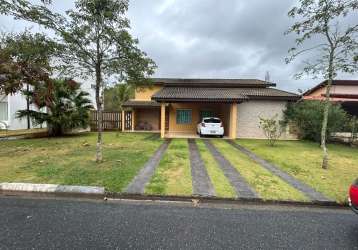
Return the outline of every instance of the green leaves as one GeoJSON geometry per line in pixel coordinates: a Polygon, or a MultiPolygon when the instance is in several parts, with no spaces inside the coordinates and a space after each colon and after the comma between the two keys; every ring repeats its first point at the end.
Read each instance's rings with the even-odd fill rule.
{"type": "Polygon", "coordinates": [[[78,76],[95,78],[100,77],[99,82],[109,78],[120,82],[125,81],[129,81],[134,84],[146,84],[145,78],[153,74],[156,67],[155,63],[143,52],[137,47],[138,41],[131,36],[128,31],[130,27],[129,22],[125,15],[128,9],[129,0],[77,0],[75,3],[75,8],[67,11],[65,15],[54,12],[45,5],[35,5],[26,0],[0,0],[0,13],[38,24],[55,32],[56,36],[56,41],[61,51],[57,56],[57,63],[61,68],[61,72],[65,75],[72,77],[78,76]],[[99,74],[95,74],[96,70],[100,70],[99,74]]]}
{"type": "MultiPolygon", "coordinates": [[[[300,137],[304,139],[312,140],[318,142],[320,141],[320,137],[322,126],[323,117],[325,102],[317,101],[302,101],[294,104],[290,104],[285,112],[285,122],[287,123],[291,122],[298,128],[300,137]]],[[[327,125],[327,134],[329,137],[332,132],[339,132],[343,128],[345,124],[348,120],[348,116],[346,112],[337,104],[330,104],[328,124],[327,125]]]]}
{"type": "Polygon", "coordinates": [[[42,34],[32,34],[28,31],[17,34],[7,34],[2,37],[0,41],[0,74],[2,77],[0,80],[0,91],[6,94],[14,93],[22,88],[24,84],[35,85],[39,83],[49,81],[49,76],[55,68],[51,63],[51,59],[55,57],[58,52],[57,44],[42,34]]]}
{"type": "Polygon", "coordinates": [[[274,145],[278,138],[279,139],[282,133],[283,129],[283,122],[279,120],[278,121],[278,116],[277,114],[270,118],[267,118],[259,117],[260,121],[260,127],[263,131],[268,140],[268,142],[270,146],[274,146],[274,145]]]}
{"type": "Polygon", "coordinates": [[[352,73],[358,70],[357,62],[355,58],[358,52],[358,42],[357,40],[358,28],[357,24],[350,25],[349,22],[345,22],[345,18],[353,16],[358,7],[357,0],[347,0],[343,1],[331,0],[299,0],[299,4],[291,9],[287,15],[298,20],[284,33],[287,35],[292,33],[296,35],[295,43],[297,49],[288,51],[289,55],[286,59],[286,63],[290,63],[297,57],[306,54],[305,66],[302,71],[306,74],[317,76],[321,75],[325,78],[336,75],[338,71],[343,72],[352,73]],[[309,42],[310,46],[306,47],[309,42]]]}
{"type": "Polygon", "coordinates": [[[117,111],[121,110],[122,106],[123,103],[134,97],[134,89],[131,85],[125,84],[118,84],[113,87],[107,88],[104,91],[105,101],[104,106],[106,110],[111,111],[117,111]]]}
{"type": "Polygon", "coordinates": [[[28,92],[23,92],[23,94],[29,97],[31,103],[37,107],[37,110],[21,110],[17,112],[17,117],[21,118],[29,116],[35,124],[41,124],[46,123],[49,128],[50,135],[55,136],[62,135],[65,131],[77,128],[86,128],[89,124],[89,112],[93,107],[88,97],[88,93],[80,90],[80,85],[76,82],[72,80],[57,80],[48,85],[36,85],[33,90],[28,92]],[[51,92],[43,91],[51,87],[51,92]]]}

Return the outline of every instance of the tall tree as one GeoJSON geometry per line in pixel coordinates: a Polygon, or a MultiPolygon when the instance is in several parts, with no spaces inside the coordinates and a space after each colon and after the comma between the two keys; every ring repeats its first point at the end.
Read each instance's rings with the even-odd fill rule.
{"type": "Polygon", "coordinates": [[[39,24],[46,28],[55,32],[57,41],[62,47],[63,53],[61,54],[62,70],[67,74],[80,74],[83,76],[90,76],[94,78],[96,83],[96,107],[99,113],[96,158],[97,162],[102,162],[102,129],[103,89],[106,83],[112,80],[119,82],[125,82],[135,85],[143,85],[149,82],[145,79],[155,72],[155,63],[143,52],[138,47],[138,40],[133,38],[129,33],[130,26],[129,21],[126,17],[126,13],[128,9],[129,0],[76,0],[74,9],[68,10],[65,15],[54,12],[45,5],[35,5],[26,0],[0,0],[0,12],[7,15],[11,15],[17,18],[39,24]]]}
{"type": "Polygon", "coordinates": [[[292,8],[288,13],[289,17],[299,19],[288,30],[285,34],[294,33],[297,37],[295,41],[296,46],[289,50],[290,57],[285,60],[289,63],[298,56],[311,51],[312,55],[306,62],[302,73],[298,74],[298,77],[305,73],[315,75],[313,76],[322,75],[327,81],[324,114],[321,133],[321,145],[323,152],[322,168],[328,169],[328,153],[326,145],[327,131],[327,125],[330,106],[330,93],[333,80],[339,72],[352,73],[357,71],[358,51],[358,40],[357,42],[358,26],[357,21],[351,17],[357,14],[358,4],[358,0],[299,0],[299,5],[292,8]],[[310,43],[317,43],[311,47],[306,45],[310,43]],[[350,25],[349,19],[353,20],[356,22],[350,25]]]}

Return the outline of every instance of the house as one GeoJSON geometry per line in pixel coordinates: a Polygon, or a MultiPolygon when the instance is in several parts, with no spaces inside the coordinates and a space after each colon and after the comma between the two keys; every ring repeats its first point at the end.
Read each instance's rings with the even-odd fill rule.
{"type": "MultiPolygon", "coordinates": [[[[283,112],[288,102],[297,101],[300,97],[296,94],[284,91],[274,88],[277,84],[254,79],[185,79],[163,78],[154,78],[152,86],[137,88],[135,92],[135,98],[123,104],[122,125],[123,130],[139,131],[148,130],[160,132],[162,138],[167,137],[174,137],[181,136],[186,137],[196,135],[196,128],[202,117],[214,116],[219,117],[223,121],[226,137],[232,138],[264,138],[265,136],[262,130],[259,126],[260,117],[267,118],[271,118],[277,114],[278,118],[282,118],[283,112]]],[[[282,137],[287,139],[294,137],[287,130],[282,137]]]]}
{"type": "MultiPolygon", "coordinates": [[[[28,128],[28,123],[27,119],[21,119],[16,118],[16,112],[19,110],[28,108],[27,107],[27,101],[25,97],[20,93],[15,93],[17,94],[9,95],[0,95],[0,129],[7,129],[11,130],[26,129],[28,128]]],[[[31,121],[29,125],[32,129],[34,127],[31,121]]],[[[30,109],[33,109],[32,105],[30,105],[30,109]]]]}
{"type": "MultiPolygon", "coordinates": [[[[16,114],[18,110],[23,110],[27,109],[27,102],[26,97],[21,93],[20,92],[10,95],[0,95],[0,129],[18,130],[23,129],[28,129],[28,122],[26,118],[21,119],[17,118],[16,114]],[[6,127],[5,126],[6,123],[6,127]]],[[[90,93],[90,98],[93,104],[94,103],[95,97],[95,91],[91,87],[90,83],[85,83],[81,85],[81,89],[89,93],[90,93]]],[[[30,119],[29,124],[29,128],[39,128],[42,126],[34,126],[30,119]]],[[[30,110],[36,110],[36,107],[33,105],[29,105],[30,110]]],[[[47,127],[44,123],[42,127],[47,127]]]]}
{"type": "MultiPolygon", "coordinates": [[[[358,116],[358,80],[333,80],[330,92],[330,100],[333,102],[340,103],[342,106],[342,108],[352,115],[358,116]]],[[[326,96],[327,81],[323,81],[323,82],[310,89],[303,94],[303,99],[308,100],[324,100],[326,96]]]]}

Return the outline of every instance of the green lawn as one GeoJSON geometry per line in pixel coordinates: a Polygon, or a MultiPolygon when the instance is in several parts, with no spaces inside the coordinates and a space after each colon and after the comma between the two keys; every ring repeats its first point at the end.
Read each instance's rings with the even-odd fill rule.
{"type": "Polygon", "coordinates": [[[188,143],[186,139],[173,139],[161,161],[155,173],[150,182],[146,187],[146,194],[173,195],[179,195],[188,196],[192,195],[192,184],[189,153],[188,143]]]}
{"type": "Polygon", "coordinates": [[[22,182],[63,184],[72,185],[94,185],[103,186],[109,191],[120,192],[134,177],[163,141],[150,134],[131,134],[127,133],[119,134],[109,132],[104,134],[104,162],[96,165],[95,158],[96,133],[89,133],[81,135],[58,138],[27,139],[12,141],[4,141],[0,142],[0,182],[22,182]]]}
{"type": "Polygon", "coordinates": [[[358,175],[358,149],[343,145],[328,145],[330,157],[330,166],[328,170],[323,170],[321,167],[322,152],[318,144],[305,141],[280,141],[273,147],[268,146],[265,140],[241,140],[236,141],[251,150],[263,158],[275,164],[295,177],[311,186],[322,193],[338,202],[343,203],[347,201],[348,187],[358,175]]]}
{"type": "MultiPolygon", "coordinates": [[[[0,142],[0,182],[18,182],[47,183],[71,185],[89,185],[104,186],[107,191],[120,192],[126,187],[157,149],[163,141],[155,134],[127,133],[104,132],[104,162],[100,164],[95,163],[95,153],[96,133],[88,133],[80,135],[57,138],[25,139],[0,142]]],[[[275,147],[268,146],[265,140],[237,140],[238,143],[246,147],[265,159],[274,163],[285,171],[331,198],[339,202],[346,202],[348,187],[353,180],[358,177],[358,149],[342,145],[329,145],[330,159],[330,168],[326,170],[321,169],[321,150],[317,144],[303,141],[279,141],[275,147]]],[[[147,194],[192,196],[192,184],[188,143],[186,139],[173,139],[145,191],[147,194]]],[[[224,140],[214,139],[213,144],[232,164],[263,199],[304,201],[308,199],[301,193],[256,163],[224,140]]],[[[218,197],[235,197],[235,191],[202,140],[196,140],[198,148],[218,197]]]]}
{"type": "Polygon", "coordinates": [[[253,161],[234,147],[223,140],[213,140],[213,143],[222,154],[239,172],[260,196],[260,197],[264,199],[275,200],[291,200],[302,201],[309,200],[303,194],[289,185],[278,177],[274,175],[253,161]]]}

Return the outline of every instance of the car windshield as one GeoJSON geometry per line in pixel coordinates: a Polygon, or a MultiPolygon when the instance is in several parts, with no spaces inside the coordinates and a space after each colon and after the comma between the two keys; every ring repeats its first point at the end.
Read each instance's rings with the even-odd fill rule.
{"type": "Polygon", "coordinates": [[[221,120],[217,118],[206,118],[202,121],[204,121],[204,123],[221,123],[221,120]]]}

